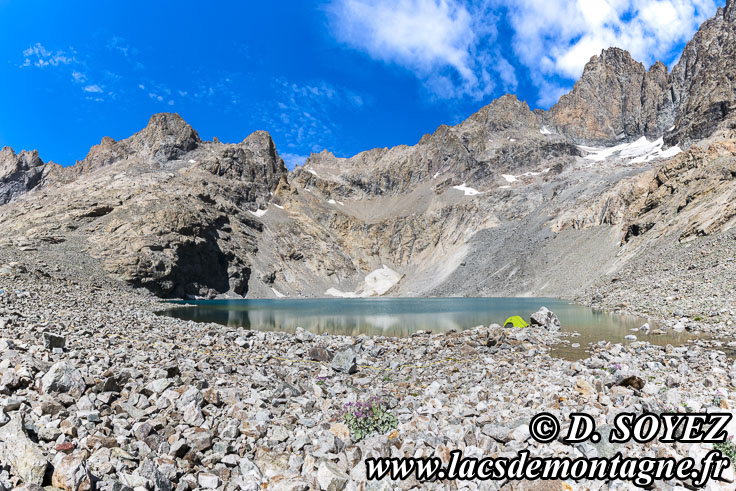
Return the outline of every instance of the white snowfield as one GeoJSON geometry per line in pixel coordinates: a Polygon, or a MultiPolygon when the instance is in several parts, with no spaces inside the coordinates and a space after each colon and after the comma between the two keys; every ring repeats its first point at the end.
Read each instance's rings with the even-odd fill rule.
{"type": "Polygon", "coordinates": [[[273,206],[274,206],[278,208],[283,210],[284,208],[283,206],[273,203],[272,202],[273,206]]]}
{"type": "Polygon", "coordinates": [[[540,131],[540,133],[544,135],[549,135],[553,133],[545,126],[543,126],[540,131]]]}
{"type": "Polygon", "coordinates": [[[312,169],[307,169],[308,171],[309,172],[315,176],[319,177],[318,173],[312,169]]]}
{"type": "MultiPolygon", "coordinates": [[[[523,173],[524,174],[514,175],[502,174],[501,176],[509,183],[513,183],[518,181],[522,177],[532,177],[537,176],[548,173],[550,170],[550,168],[546,168],[541,171],[537,172],[531,171],[523,173]]],[[[501,188],[507,188],[510,186],[501,186],[501,188]]]]}
{"type": "Polygon", "coordinates": [[[275,288],[271,287],[273,288],[271,288],[273,292],[276,296],[278,298],[285,298],[286,296],[286,295],[280,292],[275,288]]]}
{"type": "Polygon", "coordinates": [[[367,275],[364,280],[363,285],[354,292],[345,292],[332,288],[328,289],[325,294],[331,296],[345,298],[360,298],[378,296],[383,295],[401,280],[402,274],[392,270],[385,265],[383,267],[372,272],[367,275]]]}
{"type": "Polygon", "coordinates": [[[476,195],[483,194],[483,193],[473,188],[466,186],[466,185],[465,181],[462,185],[457,186],[453,186],[452,188],[458,190],[463,191],[465,196],[472,196],[476,195]]]}
{"type": "Polygon", "coordinates": [[[621,144],[611,147],[605,148],[578,146],[581,150],[589,153],[584,158],[591,161],[602,162],[610,158],[615,158],[628,159],[629,164],[648,162],[657,159],[663,159],[670,158],[678,154],[683,150],[676,146],[663,150],[664,143],[662,138],[651,142],[646,139],[646,137],[642,137],[634,142],[621,144]]]}
{"type": "Polygon", "coordinates": [[[267,211],[267,209],[262,209],[264,210],[259,209],[254,212],[249,210],[250,213],[257,217],[261,217],[265,215],[267,211]]]}
{"type": "Polygon", "coordinates": [[[335,199],[330,199],[328,202],[328,203],[333,205],[338,204],[342,206],[344,206],[344,203],[338,200],[339,201],[333,200],[335,199]]]}

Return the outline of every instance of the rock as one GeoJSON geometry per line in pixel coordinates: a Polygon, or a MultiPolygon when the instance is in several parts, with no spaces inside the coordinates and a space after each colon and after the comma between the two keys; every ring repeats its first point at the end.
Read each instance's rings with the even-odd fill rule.
{"type": "Polygon", "coordinates": [[[321,346],[315,346],[310,349],[308,355],[310,360],[326,363],[330,362],[333,358],[333,354],[328,350],[321,346]]]}
{"type": "Polygon", "coordinates": [[[259,482],[262,480],[263,476],[259,468],[253,461],[246,457],[242,457],[239,461],[238,466],[242,476],[246,479],[259,482]]]}
{"type": "Polygon", "coordinates": [[[317,480],[322,490],[335,491],[340,491],[345,488],[350,478],[347,474],[334,463],[329,461],[322,461],[319,466],[317,472],[317,480]]]}
{"type": "Polygon", "coordinates": [[[646,382],[639,377],[635,376],[630,376],[623,379],[618,385],[625,387],[629,387],[633,389],[640,390],[645,386],[646,382]]]}
{"type": "Polygon", "coordinates": [[[545,307],[541,307],[537,312],[531,315],[531,320],[530,324],[533,326],[538,326],[546,329],[555,331],[560,329],[561,326],[559,320],[555,314],[545,307]]]}
{"type": "Polygon", "coordinates": [[[220,486],[221,482],[220,478],[216,475],[208,473],[200,473],[198,477],[198,483],[201,488],[206,489],[215,489],[220,486]]]}
{"type": "Polygon", "coordinates": [[[50,350],[57,348],[64,349],[66,342],[66,337],[45,331],[42,335],[44,347],[50,350]]]}
{"type": "Polygon", "coordinates": [[[352,347],[346,347],[336,352],[330,364],[331,367],[336,371],[348,374],[352,374],[357,372],[356,354],[352,347]]]}
{"type": "Polygon", "coordinates": [[[310,489],[310,485],[307,481],[300,477],[294,476],[280,475],[272,478],[268,483],[268,489],[275,491],[306,491],[310,489]]]}
{"type": "Polygon", "coordinates": [[[350,430],[346,424],[342,423],[334,423],[330,428],[330,432],[336,437],[345,442],[347,442],[350,438],[350,430]]]}
{"type": "Polygon", "coordinates": [[[73,397],[81,397],[87,387],[82,376],[69,361],[61,361],[52,366],[49,371],[45,374],[41,380],[41,391],[45,394],[67,393],[73,397]]]}
{"type": "Polygon", "coordinates": [[[47,461],[39,447],[31,441],[26,432],[24,425],[24,417],[21,413],[12,417],[10,422],[0,428],[0,462],[9,464],[13,473],[19,477],[25,484],[41,485],[48,465],[47,461]]]}
{"type": "Polygon", "coordinates": [[[637,339],[638,338],[634,335],[626,335],[624,339],[628,341],[636,341],[637,339]]]}
{"type": "Polygon", "coordinates": [[[90,473],[85,458],[85,454],[81,452],[76,452],[69,455],[64,456],[55,466],[52,478],[52,485],[65,491],[87,491],[93,488],[94,479],[90,473]]]}

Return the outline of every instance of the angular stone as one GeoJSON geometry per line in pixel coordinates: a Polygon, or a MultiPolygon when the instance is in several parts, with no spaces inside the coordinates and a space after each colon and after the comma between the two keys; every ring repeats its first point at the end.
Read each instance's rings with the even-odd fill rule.
{"type": "Polygon", "coordinates": [[[67,361],[61,361],[51,367],[41,380],[41,389],[44,394],[67,393],[73,397],[81,397],[85,390],[86,386],[84,379],[71,363],[67,361]]]}
{"type": "Polygon", "coordinates": [[[357,373],[356,354],[352,347],[347,347],[337,351],[329,365],[336,371],[348,374],[357,373]]]}
{"type": "Polygon", "coordinates": [[[43,342],[45,349],[51,350],[57,348],[65,349],[66,338],[63,336],[49,332],[43,332],[42,336],[43,342]]]}
{"type": "Polygon", "coordinates": [[[533,326],[536,326],[555,331],[560,329],[561,325],[559,320],[555,314],[545,307],[541,307],[538,311],[531,315],[530,320],[531,320],[530,324],[533,326]]]}
{"type": "Polygon", "coordinates": [[[89,471],[87,463],[85,459],[85,454],[81,452],[76,452],[62,458],[56,465],[52,477],[52,485],[65,491],[89,491],[92,487],[93,479],[89,471]]]}
{"type": "Polygon", "coordinates": [[[221,485],[221,481],[218,475],[207,473],[200,473],[198,477],[198,483],[201,488],[206,489],[215,489],[221,485]]]}
{"type": "Polygon", "coordinates": [[[0,429],[0,462],[9,464],[14,474],[21,478],[23,483],[41,485],[48,465],[47,461],[40,448],[29,439],[24,426],[24,417],[21,413],[12,417],[11,421],[0,429]]]}
{"type": "Polygon", "coordinates": [[[334,463],[330,461],[322,461],[319,466],[317,472],[317,480],[322,490],[335,491],[340,491],[345,488],[350,478],[347,474],[334,463]]]}

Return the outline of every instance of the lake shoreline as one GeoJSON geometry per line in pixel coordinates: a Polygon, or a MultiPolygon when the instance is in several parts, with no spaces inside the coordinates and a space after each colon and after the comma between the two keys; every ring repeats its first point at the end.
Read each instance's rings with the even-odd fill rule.
{"type": "MultiPolygon", "coordinates": [[[[336,489],[366,489],[364,458],[371,456],[420,455],[446,457],[451,449],[462,449],[466,455],[504,455],[526,449],[539,456],[605,455],[615,450],[634,457],[650,452],[683,457],[707,450],[702,444],[641,444],[572,446],[556,441],[543,445],[529,439],[528,420],[538,412],[551,412],[564,422],[572,411],[590,413],[599,425],[609,424],[617,412],[647,408],[654,411],[731,410],[736,407],[735,367],[716,341],[699,340],[684,348],[660,347],[638,342],[595,346],[587,359],[571,363],[548,354],[563,335],[537,328],[507,329],[481,327],[450,334],[419,334],[406,338],[376,338],[244,331],[213,324],[196,324],[156,315],[160,300],[90,278],[65,279],[48,267],[15,265],[11,276],[1,279],[0,316],[4,325],[0,350],[4,382],[3,411],[11,423],[22,416],[37,428],[40,439],[35,445],[48,464],[63,470],[62,461],[71,457],[84,459],[102,491],[166,482],[180,490],[213,484],[224,489],[254,489],[264,484],[276,489],[313,489],[333,483],[336,489]],[[397,419],[396,428],[384,434],[374,433],[357,442],[340,418],[346,403],[379,398],[397,419]],[[84,381],[78,393],[53,393],[38,382],[61,364],[84,381]],[[327,358],[352,349],[357,372],[349,366],[333,366],[327,358]],[[65,338],[64,351],[45,349],[43,331],[55,333],[65,338]],[[632,375],[644,382],[641,388],[620,385],[632,375]],[[5,383],[12,371],[15,385],[5,383]],[[325,362],[313,360],[326,352],[325,362]]],[[[573,489],[600,489],[602,482],[570,483],[573,489]]],[[[5,485],[22,483],[16,472],[9,468],[5,485]]],[[[444,489],[444,483],[424,484],[421,488],[444,489]]],[[[372,484],[373,489],[388,489],[388,483],[372,484]]],[[[407,480],[401,488],[420,485],[407,480]]]]}

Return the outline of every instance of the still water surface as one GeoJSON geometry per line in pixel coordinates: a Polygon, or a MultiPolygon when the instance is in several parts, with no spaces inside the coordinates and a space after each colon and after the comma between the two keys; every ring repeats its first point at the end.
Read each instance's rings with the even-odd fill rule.
{"type": "MultiPolygon", "coordinates": [[[[184,301],[160,313],[173,317],[200,322],[213,322],[233,327],[266,331],[294,332],[297,326],[318,334],[385,336],[405,337],[419,330],[438,332],[468,329],[479,325],[502,324],[509,316],[518,315],[527,319],[543,305],[555,312],[561,322],[563,331],[580,333],[577,337],[569,338],[570,343],[580,343],[580,349],[562,345],[554,350],[564,358],[579,358],[583,349],[590,343],[600,341],[625,342],[624,337],[629,334],[637,335],[638,340],[660,345],[682,345],[691,337],[687,332],[679,333],[669,331],[663,335],[646,334],[642,331],[631,332],[631,328],[638,328],[648,321],[639,317],[612,314],[550,298],[377,298],[372,299],[310,299],[218,300],[184,301]]],[[[651,322],[652,331],[657,327],[651,322]]]]}

